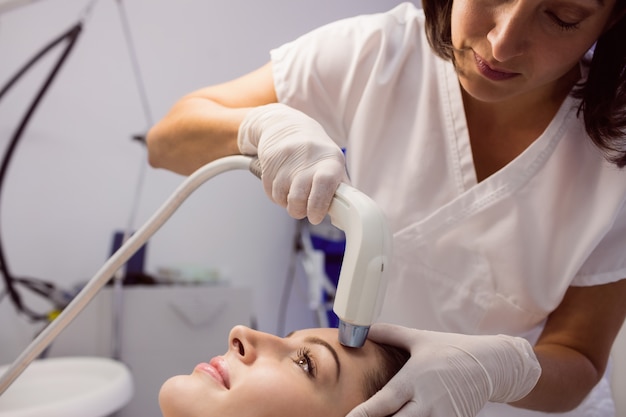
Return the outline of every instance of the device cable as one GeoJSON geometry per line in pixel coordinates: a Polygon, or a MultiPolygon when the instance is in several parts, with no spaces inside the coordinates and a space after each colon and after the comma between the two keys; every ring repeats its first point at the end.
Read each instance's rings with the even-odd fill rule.
{"type": "Polygon", "coordinates": [[[80,313],[120,267],[126,263],[130,258],[175,212],[186,199],[199,187],[205,182],[219,174],[234,169],[249,169],[252,158],[240,155],[221,158],[202,167],[189,176],[185,180],[156,212],[113,254],[63,310],[56,319],[46,326],[18,357],[0,378],[0,396],[24,370],[60,333],[80,313]]]}
{"type": "MultiPolygon", "coordinates": [[[[48,75],[18,126],[11,139],[0,164],[0,195],[12,157],[30,119],[64,63],[68,57],[76,42],[82,30],[82,21],[80,21],[67,31],[47,45],[21,68],[7,83],[0,91],[0,100],[15,83],[38,61],[56,46],[66,40],[67,44],[49,75],[48,75]]],[[[0,267],[6,286],[7,293],[19,311],[25,314],[33,321],[47,320],[48,315],[37,313],[24,305],[20,294],[14,286],[15,279],[10,270],[4,251],[4,247],[0,234],[0,267]]]]}

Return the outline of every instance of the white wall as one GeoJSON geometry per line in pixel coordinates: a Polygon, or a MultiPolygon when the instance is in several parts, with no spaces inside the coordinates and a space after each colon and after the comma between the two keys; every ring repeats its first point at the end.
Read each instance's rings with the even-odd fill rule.
{"type": "MultiPolygon", "coordinates": [[[[142,0],[124,1],[147,93],[150,117],[143,111],[120,19],[118,1],[97,1],[74,50],[32,120],[16,152],[0,195],[0,233],[10,268],[15,275],[42,278],[67,287],[91,278],[108,256],[113,230],[126,228],[146,154],[142,146],[129,137],[146,131],[181,95],[208,84],[224,81],[256,68],[268,60],[268,50],[319,25],[346,16],[389,9],[399,0],[142,0]]],[[[219,268],[228,273],[233,285],[252,286],[260,329],[275,332],[279,299],[285,279],[295,222],[267,200],[257,179],[247,172],[233,172],[212,180],[195,193],[149,243],[147,270],[153,274],[158,267],[188,264],[219,268]]],[[[45,0],[0,14],[0,80],[2,84],[40,48],[75,23],[90,1],[84,0],[45,0]]],[[[0,153],[4,150],[26,108],[61,49],[46,58],[0,101],[0,153]]],[[[143,224],[185,178],[169,172],[147,168],[141,182],[137,226],[143,224]]],[[[0,364],[13,360],[37,330],[17,315],[7,297],[0,302],[0,364]]],[[[296,289],[287,326],[303,327],[312,323],[301,290],[296,289]]],[[[43,309],[46,305],[27,299],[29,305],[43,309]]]]}

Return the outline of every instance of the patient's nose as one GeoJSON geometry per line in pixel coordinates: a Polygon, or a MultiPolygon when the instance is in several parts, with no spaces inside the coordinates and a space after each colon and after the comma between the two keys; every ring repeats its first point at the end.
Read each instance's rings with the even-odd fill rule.
{"type": "Polygon", "coordinates": [[[261,355],[279,354],[283,350],[282,348],[285,344],[284,339],[270,334],[254,330],[247,327],[239,325],[234,327],[230,332],[229,341],[229,348],[239,359],[248,364],[252,363],[261,355]]]}

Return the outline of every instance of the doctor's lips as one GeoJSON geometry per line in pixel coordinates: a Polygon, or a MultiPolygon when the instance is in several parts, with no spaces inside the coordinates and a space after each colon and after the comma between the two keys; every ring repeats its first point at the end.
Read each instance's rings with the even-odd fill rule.
{"type": "Polygon", "coordinates": [[[520,74],[512,72],[505,70],[495,68],[490,65],[483,59],[475,53],[474,54],[475,61],[478,71],[485,77],[491,80],[496,81],[508,80],[520,74]]]}
{"type": "Polygon", "coordinates": [[[215,379],[219,384],[223,386],[227,389],[230,389],[230,381],[228,367],[223,357],[218,356],[211,359],[209,363],[201,363],[196,366],[196,370],[209,375],[215,379]]]}

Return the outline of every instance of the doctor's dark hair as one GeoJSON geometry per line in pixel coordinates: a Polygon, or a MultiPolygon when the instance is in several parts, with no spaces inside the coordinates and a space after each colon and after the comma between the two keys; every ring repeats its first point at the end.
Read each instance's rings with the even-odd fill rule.
{"type": "MultiPolygon", "coordinates": [[[[592,140],[605,155],[607,160],[621,168],[626,167],[626,41],[626,0],[617,0],[612,12],[613,20],[608,30],[601,35],[597,41],[586,81],[573,88],[572,94],[575,98],[580,99],[579,112],[584,121],[586,131],[592,140]]],[[[425,27],[429,43],[436,54],[444,59],[454,62],[454,58],[451,37],[451,13],[453,0],[423,0],[422,4],[426,19],[425,27]]]]}
{"type": "Polygon", "coordinates": [[[410,354],[406,350],[393,346],[377,343],[373,343],[376,347],[377,353],[380,359],[381,366],[376,369],[367,371],[365,375],[363,391],[365,399],[369,398],[378,392],[404,365],[408,361],[410,354]]]}

